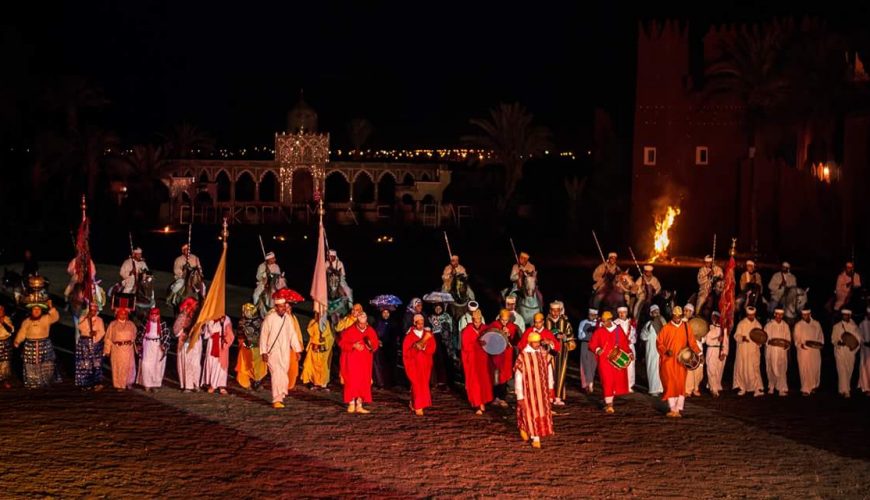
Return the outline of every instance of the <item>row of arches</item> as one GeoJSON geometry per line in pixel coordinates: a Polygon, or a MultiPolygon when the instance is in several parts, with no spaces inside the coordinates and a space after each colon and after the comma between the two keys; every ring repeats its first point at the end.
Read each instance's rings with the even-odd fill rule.
{"type": "MultiPolygon", "coordinates": [[[[336,170],[327,175],[325,181],[326,201],[339,203],[353,201],[359,203],[377,203],[391,204],[395,202],[397,182],[391,171],[382,173],[376,183],[367,171],[359,171],[350,183],[345,173],[336,170]]],[[[222,169],[217,174],[214,179],[216,200],[211,200],[219,203],[234,202],[252,202],[275,203],[281,200],[281,186],[277,175],[271,170],[265,171],[257,182],[253,173],[245,170],[233,181],[227,171],[222,169]]],[[[314,200],[314,181],[310,171],[306,169],[298,169],[292,175],[292,203],[308,203],[314,200]]],[[[403,186],[414,186],[414,177],[409,173],[404,176],[403,186]]],[[[206,172],[202,172],[197,180],[202,184],[211,183],[206,172]]]]}

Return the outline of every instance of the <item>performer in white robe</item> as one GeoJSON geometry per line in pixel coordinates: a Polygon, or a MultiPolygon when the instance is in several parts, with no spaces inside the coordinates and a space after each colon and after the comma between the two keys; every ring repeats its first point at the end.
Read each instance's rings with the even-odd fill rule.
{"type": "Polygon", "coordinates": [[[861,391],[866,395],[870,395],[870,308],[868,306],[864,320],[860,323],[860,350],[859,381],[858,385],[861,391]]]}
{"type": "MultiPolygon", "coordinates": [[[[687,368],[686,373],[685,387],[684,388],[686,397],[697,396],[701,396],[700,389],[705,373],[705,359],[701,355],[701,361],[698,367],[693,370],[687,368]]],[[[694,317],[695,308],[693,303],[688,303],[683,307],[684,314],[682,323],[686,323],[694,317]]],[[[700,339],[689,339],[695,341],[700,353],[704,352],[703,344],[704,336],[700,339]]]]}
{"type": "Polygon", "coordinates": [[[454,277],[461,274],[467,276],[466,269],[459,262],[459,256],[455,254],[450,256],[450,262],[444,269],[442,273],[442,292],[451,292],[454,277]]]}
{"type": "Polygon", "coordinates": [[[838,390],[839,394],[846,398],[850,398],[851,388],[851,380],[855,365],[855,360],[858,347],[853,350],[843,343],[843,336],[849,334],[855,336],[859,341],[860,346],[861,335],[856,324],[851,319],[851,310],[845,309],[840,309],[841,320],[834,325],[832,331],[831,340],[834,347],[834,352],[838,377],[838,390]]]}
{"type": "Polygon", "coordinates": [[[150,392],[154,392],[161,387],[165,371],[169,338],[169,330],[167,325],[161,320],[159,308],[152,308],[149,313],[149,317],[144,326],[140,327],[137,337],[137,342],[141,355],[137,383],[150,392]]]}
{"type": "Polygon", "coordinates": [[[784,307],[783,300],[785,294],[788,289],[793,288],[797,286],[796,277],[790,271],[790,264],[784,261],[781,266],[781,272],[773,274],[768,284],[771,301],[771,305],[775,307],[784,307]]]}
{"type": "Polygon", "coordinates": [[[527,327],[524,319],[521,315],[517,313],[516,308],[516,303],[517,299],[516,295],[508,295],[505,299],[505,307],[511,314],[512,321],[516,324],[520,332],[525,332],[527,327]]]}
{"type": "Polygon", "coordinates": [[[579,323],[577,331],[578,344],[578,349],[580,353],[580,367],[581,389],[591,394],[593,391],[593,383],[597,367],[597,359],[594,354],[588,348],[589,342],[593,333],[598,326],[598,310],[591,307],[588,311],[588,316],[579,323]]]}
{"type": "Polygon", "coordinates": [[[801,394],[807,397],[818,388],[820,384],[821,358],[821,350],[806,346],[808,341],[818,342],[824,345],[824,336],[819,322],[811,317],[811,309],[803,309],[801,313],[801,320],[794,325],[794,342],[796,349],[797,359],[801,382],[801,394]]]}
{"type": "Polygon", "coordinates": [[[752,307],[746,307],[746,317],[738,323],[734,336],[737,345],[732,388],[739,390],[738,395],[743,395],[747,392],[752,392],[757,397],[764,395],[760,367],[761,355],[759,346],[752,341],[749,336],[750,331],[756,328],[762,329],[762,325],[756,319],[756,309],[752,307]]]}
{"type": "Polygon", "coordinates": [[[142,248],[134,248],[131,258],[126,259],[122,264],[119,272],[123,289],[122,290],[123,293],[132,293],[135,289],[137,277],[141,273],[150,271],[142,256],[142,248]]]}
{"type": "Polygon", "coordinates": [[[713,311],[709,330],[703,340],[707,347],[705,358],[707,377],[707,386],[714,398],[719,396],[719,394],[722,390],[722,378],[729,349],[729,338],[727,334],[723,334],[720,323],[720,315],[718,311],[713,311]]]}
{"type": "Polygon", "coordinates": [[[628,378],[628,382],[629,392],[633,392],[633,388],[636,380],[636,366],[635,361],[637,358],[636,352],[637,332],[636,326],[634,321],[628,317],[628,307],[621,306],[617,310],[618,317],[612,322],[622,328],[627,335],[629,342],[631,351],[633,358],[626,370],[628,378]]]}
{"type": "Polygon", "coordinates": [[[200,387],[201,370],[202,336],[200,335],[193,341],[190,334],[194,324],[193,314],[197,307],[197,301],[191,298],[185,300],[180,307],[179,313],[173,325],[173,333],[177,339],[176,358],[180,389],[185,392],[198,392],[200,387]]]}
{"type": "Polygon", "coordinates": [[[208,392],[213,393],[216,389],[223,395],[227,394],[226,388],[228,375],[229,361],[229,350],[235,338],[232,328],[232,323],[228,317],[224,317],[209,321],[203,326],[201,335],[205,344],[205,361],[203,369],[202,385],[208,387],[208,392]]]}
{"type": "Polygon", "coordinates": [[[295,318],[290,312],[290,307],[287,301],[279,291],[272,295],[276,307],[266,316],[261,327],[260,350],[263,361],[267,364],[271,378],[272,402],[274,408],[284,408],[283,401],[288,392],[289,384],[290,356],[298,357],[302,350],[302,339],[298,324],[295,318]]]}
{"type": "Polygon", "coordinates": [[[653,396],[660,396],[664,391],[660,376],[660,357],[656,345],[656,340],[658,335],[658,331],[665,325],[665,320],[661,317],[659,305],[654,304],[649,307],[650,319],[642,328],[640,334],[641,340],[645,341],[645,360],[648,383],[648,393],[653,396]]]}
{"type": "Polygon", "coordinates": [[[784,310],[780,308],[774,309],[774,317],[766,324],[764,329],[768,336],[768,342],[765,348],[765,355],[766,369],[768,384],[768,393],[772,395],[776,389],[780,396],[786,396],[788,391],[787,378],[787,374],[789,351],[788,349],[769,344],[772,339],[780,339],[792,342],[790,327],[783,319],[784,315],[784,310]]]}

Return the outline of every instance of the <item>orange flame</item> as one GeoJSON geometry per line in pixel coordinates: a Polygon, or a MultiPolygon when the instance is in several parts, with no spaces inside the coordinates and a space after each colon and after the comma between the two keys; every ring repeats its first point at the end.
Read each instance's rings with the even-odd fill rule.
{"type": "Polygon", "coordinates": [[[679,207],[668,206],[666,213],[662,216],[656,216],[655,220],[654,253],[650,260],[651,262],[655,262],[656,260],[667,256],[667,251],[670,243],[670,239],[668,233],[675,222],[676,217],[681,213],[679,207]]]}

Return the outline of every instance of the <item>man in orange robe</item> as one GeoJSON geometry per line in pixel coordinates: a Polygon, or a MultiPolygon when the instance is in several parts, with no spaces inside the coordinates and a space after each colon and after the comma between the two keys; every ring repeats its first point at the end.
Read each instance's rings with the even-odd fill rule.
{"type": "Polygon", "coordinates": [[[688,330],[688,325],[682,321],[682,309],[677,305],[673,310],[672,320],[662,328],[657,338],[656,343],[657,350],[660,356],[660,375],[664,391],[661,399],[668,401],[669,408],[668,417],[680,418],[683,409],[685,397],[685,388],[687,369],[678,359],[678,355],[683,349],[688,347],[693,351],[700,354],[700,349],[688,330]]]}
{"type": "Polygon", "coordinates": [[[422,314],[416,314],[413,319],[414,323],[404,337],[402,350],[404,367],[411,386],[411,399],[410,406],[417,416],[423,416],[423,410],[431,406],[431,395],[429,386],[433,365],[433,357],[436,351],[436,342],[431,330],[424,328],[425,320],[422,314]]]}

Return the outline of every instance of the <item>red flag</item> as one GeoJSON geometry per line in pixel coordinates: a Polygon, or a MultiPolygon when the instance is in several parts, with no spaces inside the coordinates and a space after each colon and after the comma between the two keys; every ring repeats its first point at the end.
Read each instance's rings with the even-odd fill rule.
{"type": "Polygon", "coordinates": [[[89,303],[93,301],[94,290],[93,275],[91,271],[91,259],[88,240],[89,236],[89,222],[88,217],[84,216],[79,228],[76,241],[76,257],[74,266],[77,280],[81,284],[83,297],[89,303]]]}
{"type": "Polygon", "coordinates": [[[733,255],[731,255],[725,273],[724,289],[720,297],[719,306],[721,329],[723,335],[727,335],[734,323],[735,303],[735,271],[736,263],[733,255]]]}
{"type": "Polygon", "coordinates": [[[319,227],[318,247],[316,261],[310,294],[313,301],[313,306],[314,312],[320,313],[320,324],[325,327],[325,321],[327,318],[328,305],[327,270],[326,268],[325,231],[321,220],[319,227]]]}

